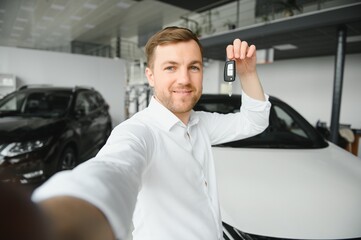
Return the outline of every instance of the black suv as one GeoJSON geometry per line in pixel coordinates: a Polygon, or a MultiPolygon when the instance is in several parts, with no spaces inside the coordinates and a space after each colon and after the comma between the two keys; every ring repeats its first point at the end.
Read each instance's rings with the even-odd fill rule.
{"type": "Polygon", "coordinates": [[[43,181],[58,171],[72,168],[95,155],[106,141],[112,129],[111,118],[108,112],[109,106],[98,92],[91,88],[79,87],[72,88],[60,87],[36,87],[24,86],[0,100],[0,180],[3,182],[38,183],[43,181]]]}

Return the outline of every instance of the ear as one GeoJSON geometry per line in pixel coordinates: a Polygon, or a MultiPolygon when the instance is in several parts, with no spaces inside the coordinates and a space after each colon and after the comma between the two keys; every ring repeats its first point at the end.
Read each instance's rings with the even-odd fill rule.
{"type": "Polygon", "coordinates": [[[145,73],[148,80],[149,85],[152,87],[154,87],[154,76],[152,71],[148,66],[145,70],[145,73]]]}

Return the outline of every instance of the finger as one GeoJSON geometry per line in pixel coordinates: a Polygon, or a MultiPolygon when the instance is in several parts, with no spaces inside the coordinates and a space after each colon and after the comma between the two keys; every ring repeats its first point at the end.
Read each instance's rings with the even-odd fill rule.
{"type": "Polygon", "coordinates": [[[240,59],[245,59],[246,54],[248,51],[248,43],[246,41],[242,41],[241,44],[240,55],[240,59]]]}
{"type": "Polygon", "coordinates": [[[226,49],[227,59],[234,59],[234,49],[233,45],[228,45],[226,49]]]}
{"type": "Polygon", "coordinates": [[[233,42],[234,53],[234,57],[236,58],[240,58],[240,52],[241,44],[241,40],[239,39],[235,39],[233,42]]]}
{"type": "Polygon", "coordinates": [[[251,56],[255,55],[256,51],[256,49],[255,45],[251,45],[248,50],[247,55],[247,57],[253,57],[251,56]]]}

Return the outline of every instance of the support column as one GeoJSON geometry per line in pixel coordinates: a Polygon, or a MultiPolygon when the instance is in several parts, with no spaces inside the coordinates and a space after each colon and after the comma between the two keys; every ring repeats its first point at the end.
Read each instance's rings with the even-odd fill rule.
{"type": "Polygon", "coordinates": [[[336,144],[338,143],[339,129],[339,122],[341,105],[342,89],[343,80],[344,66],[345,58],[346,40],[347,30],[346,26],[342,25],[339,28],[337,32],[337,52],[335,60],[334,81],[333,96],[332,111],[330,131],[330,141],[336,144]]]}

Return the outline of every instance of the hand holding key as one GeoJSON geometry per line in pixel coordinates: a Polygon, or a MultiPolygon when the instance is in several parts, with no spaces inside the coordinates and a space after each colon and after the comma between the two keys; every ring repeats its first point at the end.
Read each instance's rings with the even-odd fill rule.
{"type": "Polygon", "coordinates": [[[253,45],[249,46],[247,42],[245,41],[241,41],[240,39],[236,39],[233,41],[233,45],[228,45],[226,49],[227,57],[228,59],[237,61],[236,62],[236,68],[237,72],[239,75],[241,78],[244,74],[253,73],[256,71],[256,47],[253,45]]]}
{"type": "Polygon", "coordinates": [[[235,39],[232,44],[228,45],[226,49],[227,57],[230,60],[235,60],[235,68],[238,75],[241,81],[241,85],[244,92],[249,96],[255,99],[261,100],[265,100],[265,98],[263,90],[257,74],[256,67],[256,48],[253,44],[249,46],[247,42],[239,39],[235,39]]]}

